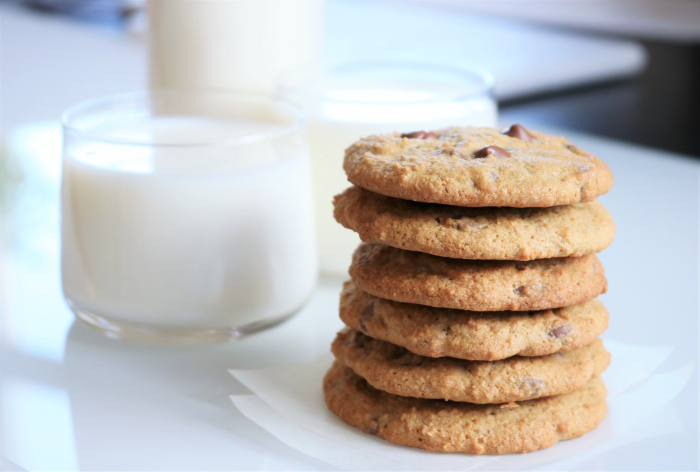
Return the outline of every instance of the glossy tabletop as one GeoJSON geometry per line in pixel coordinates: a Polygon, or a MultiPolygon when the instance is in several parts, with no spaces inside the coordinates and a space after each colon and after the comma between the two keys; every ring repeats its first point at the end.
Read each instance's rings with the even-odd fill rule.
{"type": "MultiPolygon", "coordinates": [[[[333,466],[292,449],[241,414],[228,398],[248,390],[226,372],[230,369],[248,369],[308,361],[327,353],[335,332],[343,326],[336,315],[341,279],[322,279],[310,303],[297,317],[271,330],[232,343],[197,347],[148,346],[109,339],[75,320],[61,297],[58,260],[58,182],[60,167],[57,124],[51,123],[24,128],[8,138],[5,157],[9,171],[1,178],[7,196],[3,202],[2,291],[2,459],[28,470],[334,470],[333,466]]],[[[675,347],[672,355],[657,371],[673,371],[697,358],[698,308],[698,161],[568,132],[571,141],[601,157],[612,167],[616,181],[611,193],[601,198],[619,225],[614,244],[600,255],[609,280],[609,293],[602,298],[612,317],[605,338],[630,344],[675,347]]],[[[581,470],[690,470],[697,466],[697,369],[688,385],[670,404],[684,423],[684,432],[661,435],[609,451],[580,466],[581,470]]]]}

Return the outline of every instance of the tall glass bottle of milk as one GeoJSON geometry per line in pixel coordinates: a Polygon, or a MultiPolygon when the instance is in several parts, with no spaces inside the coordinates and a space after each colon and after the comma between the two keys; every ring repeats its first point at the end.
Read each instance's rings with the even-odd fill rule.
{"type": "Polygon", "coordinates": [[[320,269],[323,273],[346,274],[352,253],[360,241],[356,234],[340,226],[333,218],[332,198],[350,185],[342,169],[344,149],[363,136],[399,131],[432,130],[452,126],[497,126],[497,106],[492,94],[493,80],[489,73],[474,69],[459,69],[417,64],[368,62],[341,65],[324,69],[308,67],[287,73],[279,82],[280,91],[292,100],[305,106],[309,113],[307,139],[311,153],[314,189],[315,216],[320,269]]]}
{"type": "Polygon", "coordinates": [[[154,91],[146,93],[114,97],[74,107],[64,114],[64,146],[62,196],[62,277],[64,296],[78,318],[112,334],[155,341],[219,341],[251,332],[287,319],[304,305],[315,285],[317,274],[308,152],[302,134],[304,121],[302,109],[288,102],[248,94],[154,91]]]}
{"type": "Polygon", "coordinates": [[[148,0],[150,67],[150,87],[204,90],[250,91],[271,94],[275,92],[275,86],[279,73],[295,65],[319,63],[321,57],[323,0],[148,0]]]}

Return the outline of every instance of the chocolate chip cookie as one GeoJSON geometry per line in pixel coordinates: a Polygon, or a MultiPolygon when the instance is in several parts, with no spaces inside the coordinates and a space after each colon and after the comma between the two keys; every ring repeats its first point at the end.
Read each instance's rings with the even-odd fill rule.
{"type": "Polygon", "coordinates": [[[344,168],[350,182],[358,186],[377,193],[402,199],[461,206],[545,207],[590,201],[609,190],[613,182],[612,173],[604,162],[561,137],[552,136],[530,130],[525,133],[514,133],[486,127],[452,127],[421,134],[409,135],[398,133],[370,136],[362,139],[350,146],[345,153],[344,168]]]}
{"type": "Polygon", "coordinates": [[[415,447],[433,451],[481,454],[498,454],[530,452],[549,447],[561,440],[576,438],[597,427],[607,412],[605,400],[607,391],[600,377],[592,379],[582,388],[569,393],[520,402],[507,409],[499,405],[484,405],[461,402],[404,397],[377,390],[350,369],[336,361],[324,378],[324,392],[327,405],[343,421],[366,432],[396,444],[415,447]]]}
{"type": "Polygon", "coordinates": [[[402,250],[383,245],[363,243],[355,251],[349,271],[354,283],[363,290],[378,297],[391,300],[430,306],[475,311],[493,311],[512,310],[516,311],[539,310],[569,306],[590,300],[605,292],[607,285],[602,266],[594,254],[578,257],[542,259],[527,262],[448,259],[422,253],[402,250]]]}
{"type": "Polygon", "coordinates": [[[538,357],[526,357],[516,356],[497,361],[471,361],[447,357],[437,358],[424,357],[387,342],[371,338],[351,328],[346,328],[339,332],[332,346],[332,351],[338,361],[349,367],[375,388],[398,395],[412,397],[449,400],[476,403],[501,403],[525,400],[566,393],[582,387],[592,378],[601,374],[609,365],[610,355],[605,349],[601,340],[596,338],[591,344],[575,350],[538,357]]]}
{"type": "Polygon", "coordinates": [[[540,356],[577,349],[590,343],[608,327],[608,312],[598,299],[567,307],[550,310],[518,312],[477,312],[424,306],[385,300],[369,294],[358,288],[351,282],[346,282],[340,297],[340,317],[345,324],[374,338],[386,341],[405,348],[414,353],[429,357],[451,357],[470,360],[498,360],[516,355],[525,356],[540,356]]]}
{"type": "Polygon", "coordinates": [[[451,258],[524,261],[545,258],[572,256],[576,257],[601,251],[612,243],[615,227],[609,212],[597,201],[545,208],[468,208],[416,202],[389,197],[352,186],[334,199],[334,215],[336,220],[346,228],[356,231],[364,242],[385,244],[393,247],[451,258]]]}

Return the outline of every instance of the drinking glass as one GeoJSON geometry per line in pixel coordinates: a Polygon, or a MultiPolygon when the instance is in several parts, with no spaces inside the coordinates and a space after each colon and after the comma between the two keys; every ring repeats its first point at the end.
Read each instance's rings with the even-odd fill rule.
{"type": "Polygon", "coordinates": [[[113,336],[156,342],[194,343],[223,341],[269,327],[289,318],[305,304],[316,283],[317,266],[315,251],[309,155],[303,136],[305,116],[301,108],[287,101],[254,94],[156,91],[116,96],[78,105],[63,113],[64,142],[62,188],[62,280],[64,297],[77,318],[113,336]]]}
{"type": "Polygon", "coordinates": [[[492,94],[494,78],[484,70],[409,63],[362,62],[345,64],[323,68],[302,68],[287,72],[279,81],[279,90],[282,95],[303,105],[308,111],[307,141],[311,152],[318,251],[321,272],[346,275],[352,252],[360,242],[356,234],[340,226],[333,218],[332,198],[350,185],[345,176],[342,166],[345,149],[363,136],[400,131],[432,130],[452,126],[497,126],[497,106],[492,94]]]}

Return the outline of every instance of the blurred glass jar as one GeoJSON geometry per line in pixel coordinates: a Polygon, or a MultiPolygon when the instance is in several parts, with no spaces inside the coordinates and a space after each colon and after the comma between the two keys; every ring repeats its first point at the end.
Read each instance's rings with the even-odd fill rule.
{"type": "Polygon", "coordinates": [[[497,126],[497,105],[492,93],[494,81],[490,73],[477,69],[444,67],[424,64],[367,62],[363,63],[350,63],[324,69],[312,67],[302,68],[286,73],[279,82],[279,90],[282,95],[304,106],[308,112],[307,140],[310,149],[313,175],[315,215],[320,270],[328,274],[346,274],[354,250],[361,241],[355,233],[342,227],[333,218],[332,198],[350,185],[342,168],[344,149],[363,136],[399,131],[431,130],[452,126],[497,126]]]}
{"type": "Polygon", "coordinates": [[[172,88],[198,90],[228,90],[247,91],[274,94],[277,75],[288,68],[307,63],[321,63],[323,0],[290,1],[282,0],[148,0],[147,8],[149,23],[149,57],[150,85],[155,88],[172,88]]]}

